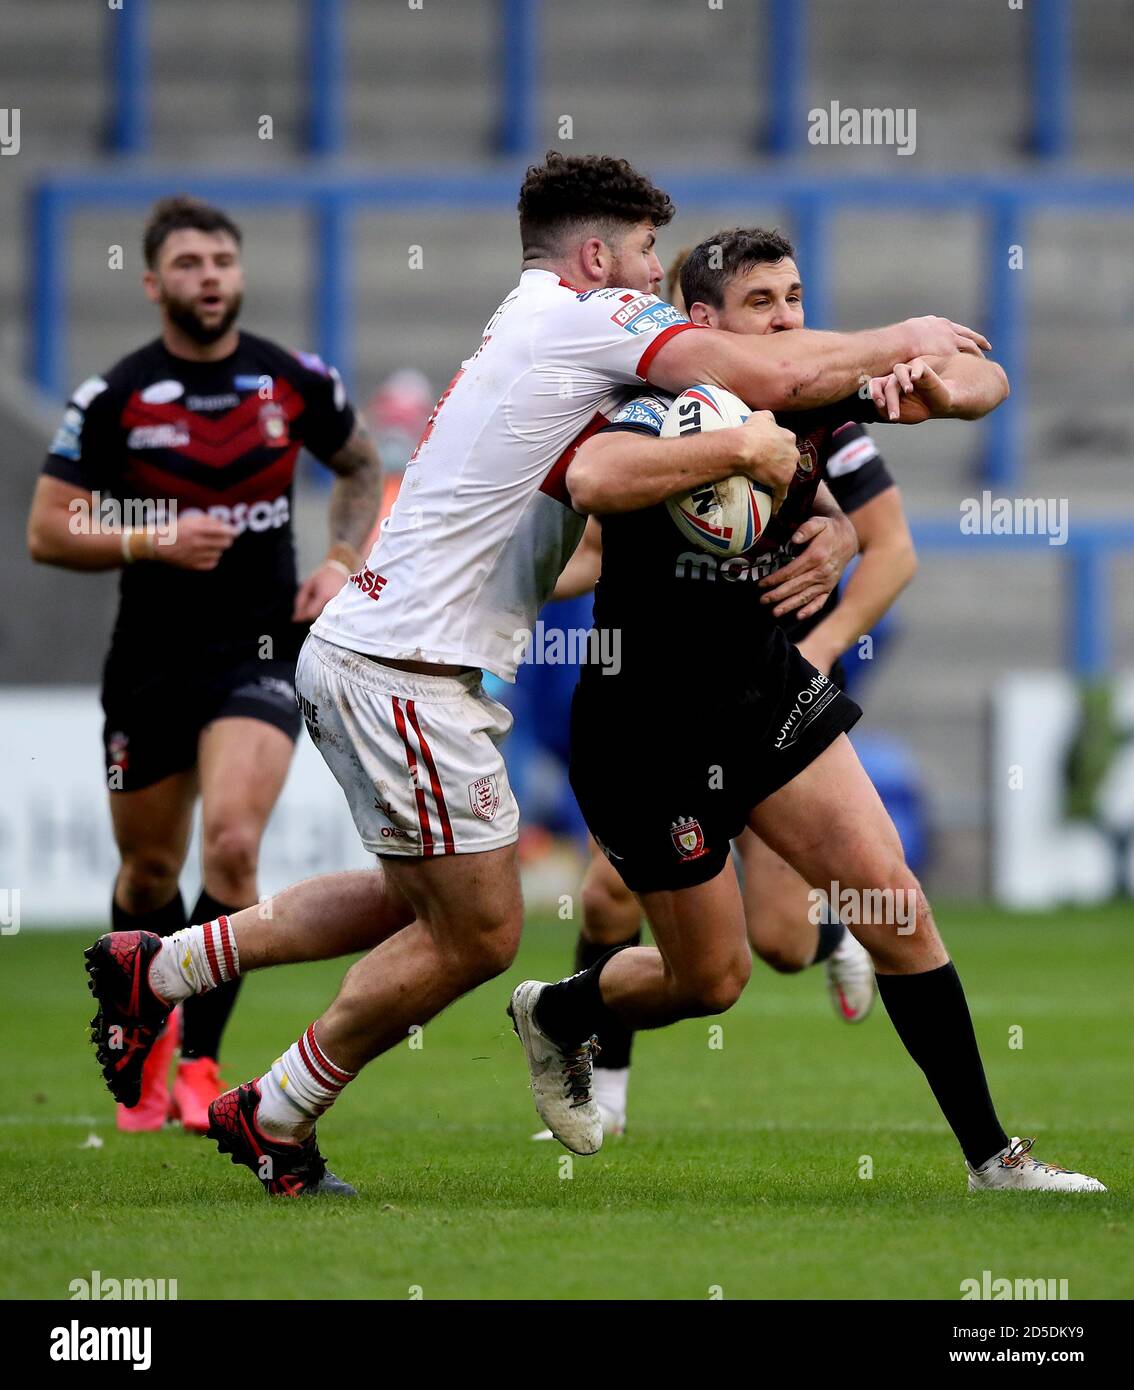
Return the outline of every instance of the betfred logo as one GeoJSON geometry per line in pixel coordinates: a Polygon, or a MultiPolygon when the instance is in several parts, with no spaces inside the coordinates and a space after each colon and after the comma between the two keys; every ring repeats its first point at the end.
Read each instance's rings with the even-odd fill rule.
{"type": "Polygon", "coordinates": [[[350,577],[350,582],[356,585],[362,593],[376,601],[387,582],[386,578],[365,567],[360,571],[350,577]]]}
{"type": "Polygon", "coordinates": [[[644,295],[632,298],[611,316],[612,322],[619,327],[624,327],[640,312],[648,307],[653,301],[653,295],[644,295]]]}
{"type": "Polygon", "coordinates": [[[685,817],[671,824],[671,836],[674,846],[683,859],[695,859],[707,852],[702,829],[697,818],[685,817]]]}

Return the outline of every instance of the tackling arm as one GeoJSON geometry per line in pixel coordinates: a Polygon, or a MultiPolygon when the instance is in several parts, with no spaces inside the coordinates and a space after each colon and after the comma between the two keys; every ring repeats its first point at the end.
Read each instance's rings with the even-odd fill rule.
{"type": "Polygon", "coordinates": [[[865,332],[842,334],[801,329],[781,333],[744,335],[708,328],[678,333],[658,349],[646,371],[650,383],[676,393],[698,383],[715,384],[729,390],[756,408],[801,410],[833,403],[855,392],[864,380],[893,371],[894,364],[918,355],[976,354],[990,345],[980,334],[948,320],[928,317],[865,332]]]}

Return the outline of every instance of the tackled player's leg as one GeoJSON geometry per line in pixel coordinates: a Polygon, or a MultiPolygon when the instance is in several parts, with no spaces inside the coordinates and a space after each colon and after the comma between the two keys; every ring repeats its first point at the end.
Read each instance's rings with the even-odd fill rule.
{"type": "Polygon", "coordinates": [[[872,955],[882,1000],[905,1047],[924,1074],[967,1159],[970,1189],[1012,1187],[1072,1191],[1103,1190],[1095,1179],[1038,1162],[1029,1156],[1031,1141],[1010,1140],[999,1121],[989,1093],[975,1033],[959,977],[940,938],[928,903],[905,859],[898,833],[845,733],[837,738],[789,782],[760,802],[750,813],[749,826],[809,883],[838,885],[843,921],[872,955]]]}

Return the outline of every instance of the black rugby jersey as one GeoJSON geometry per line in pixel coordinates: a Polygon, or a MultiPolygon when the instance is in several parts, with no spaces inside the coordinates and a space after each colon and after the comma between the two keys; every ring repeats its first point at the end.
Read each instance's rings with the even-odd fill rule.
{"type": "Polygon", "coordinates": [[[173,668],[233,661],[260,654],[261,639],[271,637],[277,658],[292,655],[300,637],[290,620],[297,583],[291,515],[292,484],[301,445],[322,461],[336,453],[350,435],[355,417],[338,374],[314,355],[294,354],[266,339],[241,331],[236,351],[220,361],[196,362],[172,355],[159,338],[119,361],[106,375],[89,378],[73,394],[42,471],[116,502],[175,502],[178,517],[201,510],[230,523],[239,532],[213,571],[192,571],[160,562],[140,561],[121,570],[119,607],[111,649],[112,661],[173,668]]]}
{"type": "MultiPolygon", "coordinates": [[[[595,593],[594,626],[619,632],[622,670],[627,679],[657,680],[663,672],[666,685],[697,689],[702,697],[734,688],[737,681],[754,680],[776,644],[777,628],[796,643],[838,602],[834,593],[821,613],[805,621],[773,618],[757,581],[792,558],[801,548],[791,545],[791,535],[811,513],[819,483],[825,479],[843,510],[852,511],[892,485],[892,479],[860,421],[878,419],[873,402],[856,394],[832,405],[807,411],[776,413],[776,421],[796,434],[802,458],[785,500],[750,553],[727,561],[698,550],[680,533],[663,503],[639,511],[602,515],[602,569],[595,593]],[[690,666],[690,656],[704,656],[703,666],[690,666]]],[[[659,435],[673,396],[662,392],[641,392],[625,401],[606,428],[659,435]]]]}

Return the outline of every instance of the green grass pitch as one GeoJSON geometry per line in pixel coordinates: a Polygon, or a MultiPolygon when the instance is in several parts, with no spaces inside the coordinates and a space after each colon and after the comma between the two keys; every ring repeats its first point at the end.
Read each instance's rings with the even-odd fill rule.
{"type": "MultiPolygon", "coordinates": [[[[1131,1110],[1134,931],[1128,907],[1028,919],[972,909],[944,910],[940,919],[968,991],[994,1094],[1010,1133],[1039,1134],[1038,1155],[1099,1175],[1111,1190],[1106,1196],[966,1194],[964,1166],[918,1071],[904,1054],[882,1009],[856,1029],[839,1023],[828,1008],[821,969],[782,979],[757,963],[747,993],[729,1014],[642,1036],[636,1047],[629,1135],[587,1161],[528,1139],[537,1125],[519,1049],[503,1011],[514,982],[563,975],[574,939],[570,923],[533,919],[516,966],[427,1026],[419,1050],[404,1045],[372,1065],[321,1126],[321,1144],[335,1170],[360,1188],[357,1203],[269,1202],[249,1174],[219,1158],[211,1144],[178,1131],[119,1136],[85,1034],[92,1011],[80,953],[93,934],[21,932],[0,941],[0,1039],[6,1064],[0,1084],[0,1227],[8,1253],[0,1269],[0,1296],[66,1299],[72,1278],[177,1278],[179,1298],[957,1298],[966,1277],[1067,1278],[1071,1298],[1130,1299],[1134,1121],[1131,1110]]],[[[284,968],[248,979],[226,1041],[225,1074],[233,1084],[261,1071],[331,999],[342,962],[284,968]]]]}

